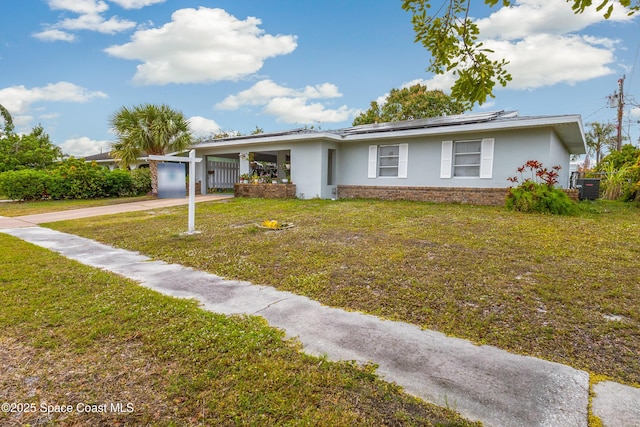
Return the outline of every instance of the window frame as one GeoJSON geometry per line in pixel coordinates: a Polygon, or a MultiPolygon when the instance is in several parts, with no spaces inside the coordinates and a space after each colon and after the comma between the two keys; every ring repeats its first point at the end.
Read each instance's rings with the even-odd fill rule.
{"type": "Polygon", "coordinates": [[[377,156],[377,176],[383,178],[397,178],[399,175],[400,151],[400,144],[386,144],[384,145],[378,145],[377,156]],[[382,155],[383,148],[388,148],[392,147],[396,148],[397,154],[389,155],[382,155]],[[395,165],[383,165],[382,159],[396,159],[395,165]],[[392,170],[395,169],[395,174],[390,174],[390,175],[381,173],[384,170],[392,170]]]}
{"type": "Polygon", "coordinates": [[[408,143],[399,143],[395,144],[369,145],[368,174],[369,179],[385,178],[406,179],[408,172],[408,143]],[[398,156],[384,156],[381,158],[393,158],[397,157],[397,166],[381,165],[380,147],[398,147],[398,156]],[[382,168],[387,169],[396,168],[397,172],[396,175],[380,175],[380,169],[382,168]]]}
{"type": "Polygon", "coordinates": [[[457,178],[480,178],[480,175],[482,163],[482,139],[472,139],[468,140],[459,140],[453,141],[452,164],[452,177],[457,178]],[[477,143],[479,147],[479,151],[475,151],[456,153],[456,146],[466,143],[477,143]],[[477,168],[477,175],[460,175],[456,174],[456,168],[477,168]],[[477,156],[477,163],[468,163],[457,164],[457,160],[465,156],[477,156]]]}
{"type": "Polygon", "coordinates": [[[453,178],[460,179],[493,179],[493,173],[495,138],[482,138],[480,148],[480,160],[479,175],[473,176],[454,176],[454,144],[457,142],[467,142],[478,141],[478,139],[454,140],[450,140],[442,141],[441,150],[441,156],[440,179],[449,179],[453,178]]]}

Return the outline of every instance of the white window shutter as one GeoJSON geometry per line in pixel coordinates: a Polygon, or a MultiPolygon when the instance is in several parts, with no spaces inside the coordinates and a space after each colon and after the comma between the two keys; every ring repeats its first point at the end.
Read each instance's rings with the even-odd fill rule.
{"type": "Polygon", "coordinates": [[[488,179],[492,178],[493,165],[494,147],[494,138],[487,138],[482,140],[481,154],[480,173],[480,178],[488,179]]]}
{"type": "Polygon", "coordinates": [[[377,166],[378,146],[374,145],[369,146],[368,170],[368,178],[376,178],[377,176],[377,166]]]}
{"type": "Polygon", "coordinates": [[[453,147],[453,141],[442,141],[441,165],[440,178],[451,178],[452,174],[453,147]]]}
{"type": "Polygon", "coordinates": [[[399,144],[399,155],[398,174],[398,178],[407,178],[408,172],[408,144],[399,144]]]}

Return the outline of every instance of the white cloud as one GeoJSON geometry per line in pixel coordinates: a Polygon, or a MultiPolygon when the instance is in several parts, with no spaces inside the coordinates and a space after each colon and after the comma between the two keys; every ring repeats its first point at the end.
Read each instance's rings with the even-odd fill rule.
{"type": "MultiPolygon", "coordinates": [[[[595,7],[587,8],[583,14],[574,14],[569,3],[562,1],[536,0],[518,0],[513,7],[502,7],[488,17],[476,21],[480,29],[480,35],[485,47],[496,52],[487,55],[494,59],[505,59],[510,62],[506,67],[513,80],[507,84],[507,89],[532,89],[559,84],[572,84],[612,74],[615,61],[615,49],[620,41],[615,39],[600,37],[578,32],[584,30],[591,25],[604,22],[603,12],[596,12],[595,7]]],[[[451,72],[444,75],[437,75],[429,80],[421,80],[431,89],[441,89],[448,92],[456,78],[451,72]]],[[[629,22],[634,18],[626,15],[618,4],[608,22],[629,22]]]]}
{"type": "Polygon", "coordinates": [[[213,82],[223,80],[236,80],[256,72],[261,68],[266,59],[291,52],[297,47],[296,36],[266,34],[258,26],[262,23],[258,18],[250,17],[240,20],[223,10],[201,7],[197,10],[191,8],[178,10],[172,14],[172,21],[159,28],[140,30],[133,35],[131,42],[121,45],[114,45],[104,50],[111,55],[120,58],[141,61],[134,76],[134,81],[143,84],[193,83],[213,82]]]}
{"type": "Polygon", "coordinates": [[[307,98],[335,98],[343,96],[338,90],[337,86],[333,84],[327,83],[322,84],[313,86],[306,86],[304,90],[304,96],[307,98]]]}
{"type": "Polygon", "coordinates": [[[73,19],[70,18],[65,19],[54,25],[53,28],[61,28],[67,30],[76,31],[83,30],[94,31],[106,34],[113,34],[131,29],[135,27],[136,23],[132,21],[112,17],[107,20],[102,16],[98,14],[85,14],[73,19]]]}
{"type": "Polygon", "coordinates": [[[46,120],[51,120],[56,119],[60,117],[60,114],[58,113],[44,113],[46,114],[41,114],[39,115],[39,119],[46,120]]]}
{"type": "Polygon", "coordinates": [[[507,86],[513,89],[530,89],[564,83],[572,85],[576,83],[607,75],[615,72],[609,66],[615,59],[612,51],[595,46],[587,42],[581,36],[559,36],[547,34],[533,35],[517,42],[503,41],[494,41],[486,42],[486,46],[494,50],[496,56],[506,58],[511,62],[507,67],[514,79],[507,86]]]}
{"type": "Polygon", "coordinates": [[[216,108],[223,110],[235,110],[244,105],[263,105],[269,102],[273,97],[286,96],[293,91],[289,88],[278,85],[271,80],[261,80],[249,89],[240,92],[236,95],[230,95],[221,102],[216,104],[216,108]]]}
{"type": "MultiPolygon", "coordinates": [[[[108,19],[101,15],[108,10],[109,6],[103,0],[48,0],[49,7],[53,10],[63,10],[78,14],[80,16],[73,18],[66,18],[54,24],[45,25],[46,29],[44,31],[33,34],[34,37],[44,41],[65,41],[70,42],[75,40],[75,36],[67,31],[77,31],[81,30],[94,31],[106,34],[113,34],[131,29],[137,25],[135,22],[113,16],[108,19]]],[[[122,3],[123,7],[137,5],[144,3],[151,4],[162,0],[119,0],[118,4],[122,3]]]]}
{"type": "MultiPolygon", "coordinates": [[[[594,7],[587,8],[583,13],[577,14],[573,13],[570,2],[562,1],[536,0],[519,0],[513,7],[502,7],[488,17],[475,21],[480,29],[481,37],[489,39],[500,39],[511,40],[523,38],[540,33],[561,35],[582,30],[591,25],[603,21],[603,12],[596,11],[594,7]]],[[[622,7],[617,7],[608,21],[627,21],[634,19],[623,13],[622,7]]]]}
{"type": "Polygon", "coordinates": [[[92,140],[87,137],[82,137],[78,138],[70,139],[59,145],[61,148],[64,154],[76,157],[83,157],[97,154],[108,151],[111,144],[109,141],[98,141],[92,140]]]}
{"type": "Polygon", "coordinates": [[[335,85],[328,83],[312,86],[306,86],[303,90],[298,90],[278,85],[271,80],[261,80],[249,89],[242,91],[236,95],[231,95],[221,102],[216,104],[216,108],[224,110],[234,110],[244,105],[264,105],[269,103],[273,99],[279,97],[287,97],[311,99],[324,98],[335,98],[343,96],[335,85]]]}
{"type": "Polygon", "coordinates": [[[307,86],[302,89],[294,89],[279,85],[271,80],[261,80],[248,89],[226,98],[221,102],[216,104],[216,108],[223,110],[235,110],[243,106],[262,106],[265,113],[276,116],[278,121],[290,123],[337,122],[343,121],[356,114],[355,110],[343,106],[336,109],[327,109],[325,105],[318,102],[309,104],[310,99],[328,99],[341,97],[342,95],[334,84],[327,83],[311,86],[307,86]]]}
{"type": "Polygon", "coordinates": [[[317,103],[308,104],[306,98],[274,98],[265,106],[264,111],[268,114],[276,116],[278,121],[289,123],[318,123],[341,122],[347,120],[355,114],[355,110],[349,109],[345,106],[342,106],[337,109],[327,109],[323,104],[317,103]]]}
{"type": "Polygon", "coordinates": [[[192,133],[196,138],[201,137],[209,137],[216,134],[220,132],[222,128],[213,120],[209,119],[199,116],[194,116],[188,119],[190,130],[191,128],[192,133]]]}
{"type": "Polygon", "coordinates": [[[29,89],[22,85],[9,87],[0,89],[0,99],[2,99],[2,104],[13,114],[24,114],[29,111],[31,104],[46,101],[65,102],[84,103],[96,98],[108,98],[106,94],[100,91],[91,91],[71,83],[67,82],[57,82],[59,83],[49,84],[43,87],[36,87],[29,89]]]}
{"type": "Polygon", "coordinates": [[[490,110],[494,108],[496,104],[495,101],[487,101],[479,107],[482,111],[482,109],[486,110],[490,110]]]}
{"type": "Polygon", "coordinates": [[[155,4],[162,3],[166,0],[111,0],[111,2],[115,3],[125,9],[138,9],[155,4]]]}
{"type": "Polygon", "coordinates": [[[96,14],[104,12],[109,9],[108,5],[104,1],[88,0],[48,0],[49,7],[54,10],[65,10],[80,14],[96,14]]]}
{"type": "Polygon", "coordinates": [[[50,29],[38,33],[34,33],[33,36],[43,41],[53,42],[54,41],[63,41],[72,42],[76,39],[75,35],[60,30],[54,29],[50,29]]]}
{"type": "MultiPolygon", "coordinates": [[[[446,93],[449,93],[451,88],[455,82],[455,78],[452,74],[448,73],[449,74],[435,75],[430,79],[416,79],[402,84],[400,88],[408,88],[417,84],[420,84],[426,86],[428,90],[441,90],[446,93]]],[[[388,95],[388,93],[382,97],[378,99],[378,102],[385,102],[388,95]]]]}
{"type": "MultiPolygon", "coordinates": [[[[25,128],[33,122],[34,118],[32,115],[32,104],[43,102],[62,102],[85,103],[97,98],[105,98],[109,97],[105,93],[98,91],[90,91],[86,89],[68,82],[59,82],[41,87],[27,88],[22,85],[9,87],[0,89],[0,100],[2,100],[2,105],[11,113],[16,129],[25,128]]],[[[44,112],[38,114],[39,119],[49,119],[53,117],[57,117],[57,113],[48,113],[43,109],[39,109],[44,112]]]]}
{"type": "Polygon", "coordinates": [[[12,115],[13,123],[16,128],[24,128],[31,123],[34,119],[35,118],[31,115],[12,115]]]}

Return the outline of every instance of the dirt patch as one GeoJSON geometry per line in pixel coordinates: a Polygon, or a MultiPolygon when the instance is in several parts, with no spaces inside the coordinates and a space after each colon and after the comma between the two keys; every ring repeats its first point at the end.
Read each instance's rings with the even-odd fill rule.
{"type": "MultiPolygon", "coordinates": [[[[0,365],[4,367],[0,378],[0,401],[14,406],[0,413],[0,424],[7,426],[40,425],[52,423],[65,426],[87,425],[100,426],[136,425],[170,416],[171,412],[159,381],[162,373],[149,360],[149,356],[142,353],[140,342],[132,341],[116,344],[109,341],[80,355],[57,348],[53,350],[34,348],[13,337],[1,337],[0,342],[0,365]]],[[[164,365],[163,371],[171,370],[171,365],[164,365]]]]}

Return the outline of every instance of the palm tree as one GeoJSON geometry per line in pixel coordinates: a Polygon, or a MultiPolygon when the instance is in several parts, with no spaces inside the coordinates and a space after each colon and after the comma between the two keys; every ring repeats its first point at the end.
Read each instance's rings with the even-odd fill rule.
{"type": "Polygon", "coordinates": [[[0,115],[4,120],[4,130],[0,133],[0,135],[3,131],[5,135],[10,135],[13,131],[13,124],[12,117],[9,111],[1,104],[0,105],[0,115]]]}
{"type": "Polygon", "coordinates": [[[613,134],[616,128],[614,124],[605,124],[598,122],[589,123],[591,130],[585,135],[588,151],[588,155],[592,155],[595,154],[596,158],[596,164],[599,164],[602,158],[603,151],[608,148],[610,151],[615,149],[617,142],[615,136],[613,134]]]}
{"type": "MultiPolygon", "coordinates": [[[[116,134],[118,141],[112,144],[113,154],[122,168],[127,168],[132,164],[144,153],[148,155],[165,155],[169,153],[185,151],[191,145],[192,139],[188,123],[181,112],[173,110],[168,105],[141,104],[131,108],[123,107],[110,117],[110,123],[116,134]]],[[[154,196],[158,194],[157,175],[157,161],[149,160],[152,183],[152,192],[154,196]]]]}

